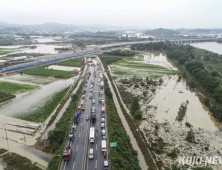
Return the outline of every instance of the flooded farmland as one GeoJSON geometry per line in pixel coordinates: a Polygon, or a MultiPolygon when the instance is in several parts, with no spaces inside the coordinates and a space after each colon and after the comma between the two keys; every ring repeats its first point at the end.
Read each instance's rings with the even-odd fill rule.
{"type": "Polygon", "coordinates": [[[26,114],[39,108],[47,101],[50,100],[51,96],[57,92],[58,92],[64,89],[69,86],[74,82],[75,78],[69,78],[71,79],[62,80],[58,80],[50,84],[43,86],[39,89],[34,90],[30,92],[24,93],[19,95],[14,99],[4,102],[0,104],[0,115],[9,116],[14,116],[24,114],[26,114]]]}

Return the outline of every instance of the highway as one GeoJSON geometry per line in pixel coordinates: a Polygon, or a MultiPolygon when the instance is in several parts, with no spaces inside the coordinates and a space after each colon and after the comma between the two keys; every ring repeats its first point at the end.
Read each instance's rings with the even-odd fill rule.
{"type": "MultiPolygon", "coordinates": [[[[66,170],[103,170],[104,168],[104,157],[101,150],[101,142],[102,138],[101,131],[101,111],[102,105],[100,101],[102,96],[104,95],[100,95],[99,91],[101,91],[100,87],[98,84],[98,72],[96,71],[98,67],[96,66],[89,66],[88,69],[92,74],[87,82],[86,87],[84,87],[84,90],[86,90],[85,97],[85,111],[82,111],[78,125],[76,126],[76,130],[74,133],[74,140],[71,144],[72,150],[72,155],[69,161],[65,162],[63,168],[61,169],[66,170]],[[87,115],[90,116],[92,107],[95,107],[96,117],[96,122],[92,124],[90,120],[86,120],[87,115]],[[89,131],[90,127],[94,127],[95,129],[95,142],[90,144],[89,139],[89,131]],[[94,158],[91,160],[89,160],[89,152],[90,148],[94,148],[94,158]],[[92,81],[93,83],[93,92],[90,92],[90,87],[92,81]],[[91,104],[93,99],[95,100],[95,104],[91,104]],[[92,99],[89,98],[89,96],[92,96],[92,99]],[[94,76],[94,72],[96,76],[95,78],[94,76]]],[[[94,63],[97,63],[97,60],[93,60],[94,63]]],[[[72,112],[75,113],[75,111],[72,112]]]]}

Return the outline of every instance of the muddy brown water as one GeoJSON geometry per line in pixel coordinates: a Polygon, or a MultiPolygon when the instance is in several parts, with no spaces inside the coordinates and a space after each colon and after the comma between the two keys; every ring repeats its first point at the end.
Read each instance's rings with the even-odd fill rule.
{"type": "Polygon", "coordinates": [[[164,76],[163,78],[164,82],[162,86],[158,89],[154,97],[149,104],[157,107],[156,112],[156,117],[155,117],[158,122],[163,122],[166,120],[172,124],[184,124],[186,121],[190,123],[195,128],[202,128],[204,129],[213,131],[218,130],[217,125],[217,123],[215,119],[212,115],[206,108],[207,107],[203,106],[195,92],[191,92],[187,87],[185,81],[177,82],[178,76],[164,76]],[[179,122],[175,120],[179,110],[179,108],[182,102],[186,102],[188,99],[189,103],[187,106],[187,109],[186,114],[183,120],[184,121],[179,122]]]}

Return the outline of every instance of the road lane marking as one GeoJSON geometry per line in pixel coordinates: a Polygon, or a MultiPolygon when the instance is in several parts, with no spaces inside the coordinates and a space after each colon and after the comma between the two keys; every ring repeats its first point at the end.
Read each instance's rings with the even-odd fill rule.
{"type": "Polygon", "coordinates": [[[79,139],[81,135],[81,131],[79,134],[79,139]]]}
{"type": "Polygon", "coordinates": [[[97,159],[96,161],[95,167],[97,170],[97,159]]]}
{"type": "Polygon", "coordinates": [[[74,170],[75,165],[75,161],[73,165],[73,170],[74,170]]]}
{"type": "Polygon", "coordinates": [[[65,161],[64,169],[63,170],[67,169],[66,168],[66,163],[65,161]]]}
{"type": "Polygon", "coordinates": [[[96,152],[97,150],[97,143],[96,145],[96,152]]]}
{"type": "Polygon", "coordinates": [[[98,123],[97,121],[97,125],[98,127],[98,123]]]}
{"type": "Polygon", "coordinates": [[[78,144],[76,150],[77,153],[78,148],[78,144]]]}

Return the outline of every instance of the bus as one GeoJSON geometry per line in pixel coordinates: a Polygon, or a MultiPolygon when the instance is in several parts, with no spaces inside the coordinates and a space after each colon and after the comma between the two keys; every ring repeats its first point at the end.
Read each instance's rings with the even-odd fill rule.
{"type": "Polygon", "coordinates": [[[95,141],[95,131],[94,127],[91,127],[90,130],[89,142],[92,143],[96,142],[95,141]]]}
{"type": "Polygon", "coordinates": [[[106,148],[106,140],[102,140],[102,146],[101,144],[102,148],[102,152],[106,152],[107,151],[106,148]]]}

